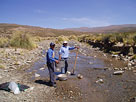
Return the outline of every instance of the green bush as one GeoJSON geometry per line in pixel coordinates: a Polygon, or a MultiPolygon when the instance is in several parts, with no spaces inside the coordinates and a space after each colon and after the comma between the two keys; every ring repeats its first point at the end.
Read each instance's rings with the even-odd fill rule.
{"type": "Polygon", "coordinates": [[[35,48],[36,46],[36,45],[32,40],[30,35],[24,32],[18,31],[14,32],[14,33],[11,39],[10,44],[12,47],[22,48],[31,49],[35,48]]]}

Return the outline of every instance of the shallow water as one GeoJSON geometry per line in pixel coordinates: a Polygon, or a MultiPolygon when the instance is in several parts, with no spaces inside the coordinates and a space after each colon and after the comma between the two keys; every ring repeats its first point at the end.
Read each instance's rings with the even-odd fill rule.
{"type": "MultiPolygon", "coordinates": [[[[93,55],[91,56],[86,56],[79,52],[77,60],[76,71],[75,70],[76,75],[79,73],[83,75],[84,79],[80,80],[75,77],[77,76],[71,77],[70,76],[67,82],[76,87],[79,87],[83,95],[84,102],[111,102],[112,99],[112,102],[126,102],[126,99],[127,101],[129,97],[134,97],[135,93],[136,93],[135,88],[136,88],[135,83],[135,79],[136,81],[135,75],[130,71],[125,71],[125,73],[123,75],[119,76],[113,75],[114,70],[112,69],[108,70],[112,67],[116,66],[120,67],[124,67],[125,65],[123,61],[112,59],[110,59],[112,58],[107,56],[107,59],[103,58],[96,57],[92,57],[96,55],[91,54],[93,55]],[[99,79],[103,79],[103,83],[96,83],[97,79],[98,81],[99,79]],[[105,67],[109,69],[106,69],[105,71],[105,67]],[[113,64],[113,66],[110,65],[113,64]]],[[[28,73],[31,72],[35,71],[36,73],[40,74],[41,77],[45,78],[49,77],[48,70],[46,64],[46,58],[43,58],[34,63],[32,67],[30,67],[27,71],[28,73]],[[40,70],[40,68],[42,68],[45,67],[45,70],[40,70]]],[[[71,72],[74,66],[76,53],[75,52],[71,52],[68,61],[69,65],[68,70],[71,72]]],[[[87,51],[87,53],[92,53],[91,49],[86,49],[82,48],[82,49],[87,51]]],[[[60,74],[61,72],[60,73],[61,69],[59,64],[58,67],[60,70],[58,73],[56,70],[56,75],[60,74]]],[[[56,49],[56,55],[58,50],[59,49],[56,49]]],[[[34,79],[34,75],[33,74],[32,79],[34,79]]]]}
{"type": "MultiPolygon", "coordinates": [[[[77,59],[76,70],[77,74],[79,69],[88,68],[102,68],[106,67],[105,63],[101,60],[90,56],[85,56],[80,53],[79,52],[77,59]]],[[[27,73],[35,71],[38,75],[39,73],[41,77],[48,77],[48,69],[46,65],[46,57],[43,58],[34,63],[26,72],[29,72],[27,73]],[[40,68],[45,68],[44,70],[40,70],[40,68]]],[[[75,52],[71,52],[68,60],[69,65],[68,69],[69,71],[72,70],[75,62],[75,58],[76,54],[75,52]]],[[[55,70],[56,73],[55,74],[57,75],[61,73],[55,70]]],[[[61,68],[59,66],[61,65],[58,65],[57,69],[58,67],[60,70],[61,71],[61,68]]]]}

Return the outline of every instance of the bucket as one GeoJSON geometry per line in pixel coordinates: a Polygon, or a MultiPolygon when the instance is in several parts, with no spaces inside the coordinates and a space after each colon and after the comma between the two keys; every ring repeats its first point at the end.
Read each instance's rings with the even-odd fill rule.
{"type": "Polygon", "coordinates": [[[66,74],[60,74],[59,73],[58,78],[60,81],[64,81],[68,79],[66,74]]]}
{"type": "Polygon", "coordinates": [[[61,73],[64,74],[65,74],[65,68],[63,66],[61,69],[61,73]]]}

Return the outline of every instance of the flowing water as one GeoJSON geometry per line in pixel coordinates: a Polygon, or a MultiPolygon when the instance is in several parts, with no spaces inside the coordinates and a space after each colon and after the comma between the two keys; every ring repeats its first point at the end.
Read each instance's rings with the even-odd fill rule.
{"type": "MultiPolygon", "coordinates": [[[[77,59],[76,71],[76,75],[79,73],[83,75],[84,78],[82,79],[77,79],[77,77],[75,76],[71,78],[70,76],[67,82],[72,84],[73,86],[78,87],[79,87],[83,95],[82,94],[83,99],[82,102],[127,102],[129,98],[133,97],[135,94],[136,93],[135,88],[136,88],[135,81],[136,78],[134,77],[135,75],[130,71],[125,71],[124,75],[118,76],[113,75],[114,70],[111,68],[116,66],[121,67],[125,67],[125,63],[122,61],[111,59],[111,57],[107,55],[107,58],[103,57],[101,58],[96,56],[93,51],[91,49],[83,48],[81,48],[87,52],[85,53],[89,53],[93,54],[90,56],[86,56],[82,53],[79,53],[77,59]],[[98,80],[101,79],[104,81],[96,83],[97,79],[98,80]]],[[[41,75],[39,76],[45,78],[49,77],[48,72],[48,70],[46,64],[46,58],[42,58],[33,64],[33,66],[27,70],[28,74],[30,72],[36,71],[35,72],[41,75]],[[41,71],[41,68],[45,68],[44,70],[42,69],[41,71]]],[[[68,70],[70,71],[73,69],[75,61],[76,52],[74,50],[72,53],[71,51],[68,61],[69,65],[68,70]]],[[[56,70],[56,74],[62,73],[57,71],[56,70]]],[[[57,68],[61,70],[58,64],[58,66],[57,68]]],[[[56,55],[58,50],[59,49],[56,49],[56,55]]],[[[32,78],[33,80],[34,78],[34,74],[32,78]]]]}

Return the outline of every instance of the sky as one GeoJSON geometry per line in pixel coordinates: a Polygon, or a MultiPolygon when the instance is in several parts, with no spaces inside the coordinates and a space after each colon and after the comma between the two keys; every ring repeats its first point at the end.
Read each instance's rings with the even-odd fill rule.
{"type": "Polygon", "coordinates": [[[38,26],[46,28],[51,28],[60,29],[67,28],[88,27],[98,27],[111,25],[130,24],[136,24],[136,0],[0,0],[0,23],[11,23],[16,24],[27,25],[38,26]]]}

